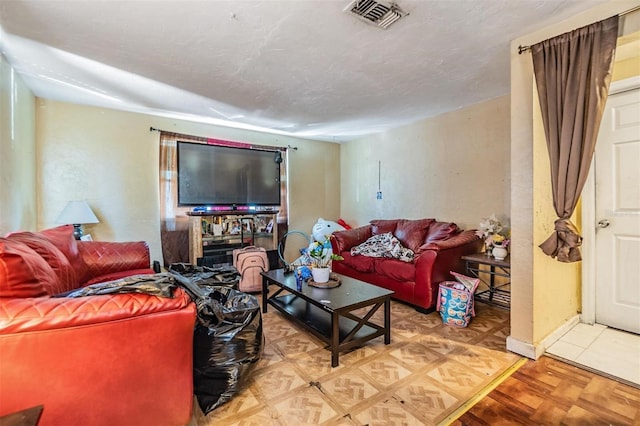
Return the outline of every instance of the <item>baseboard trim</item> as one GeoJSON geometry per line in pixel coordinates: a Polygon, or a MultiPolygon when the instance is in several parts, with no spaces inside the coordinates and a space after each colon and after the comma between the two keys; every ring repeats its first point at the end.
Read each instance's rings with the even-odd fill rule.
{"type": "Polygon", "coordinates": [[[555,330],[538,343],[534,345],[534,344],[522,341],[510,336],[507,337],[506,342],[507,351],[508,350],[531,359],[537,360],[546,350],[549,347],[581,321],[579,315],[575,315],[567,320],[555,330]]]}
{"type": "Polygon", "coordinates": [[[516,339],[512,336],[508,336],[506,340],[506,348],[510,351],[526,357],[535,360],[541,355],[537,355],[536,347],[532,344],[516,339]]]}
{"type": "Polygon", "coordinates": [[[569,331],[576,325],[580,322],[580,317],[577,313],[576,315],[572,317],[567,320],[559,327],[554,331],[541,341],[542,351],[543,352],[562,337],[565,334],[569,331]]]}

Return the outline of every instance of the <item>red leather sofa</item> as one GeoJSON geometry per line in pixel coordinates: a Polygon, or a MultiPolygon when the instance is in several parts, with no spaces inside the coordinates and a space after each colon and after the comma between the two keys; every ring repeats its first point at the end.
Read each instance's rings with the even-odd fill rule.
{"type": "Polygon", "coordinates": [[[92,283],[102,282],[136,274],[152,273],[148,245],[143,242],[92,242],[76,241],[73,237],[73,227],[69,225],[34,233],[28,232],[13,233],[0,240],[0,416],[40,405],[44,406],[39,425],[184,425],[190,422],[193,397],[192,347],[196,308],[184,291],[177,289],[172,299],[137,293],[104,295],[75,298],[49,297],[92,283]]]}
{"type": "Polygon", "coordinates": [[[334,232],[331,239],[333,253],[342,255],[344,260],[332,262],[332,271],[394,291],[394,298],[412,304],[421,312],[427,313],[435,310],[440,281],[453,280],[450,271],[464,273],[464,265],[461,259],[463,255],[479,252],[483,243],[475,234],[474,230],[463,231],[454,223],[440,222],[430,218],[414,220],[403,219],[383,220],[373,220],[368,225],[344,231],[334,232]],[[363,243],[372,236],[392,232],[404,247],[411,249],[415,255],[411,263],[391,258],[377,258],[360,255],[351,255],[351,248],[363,243]]]}

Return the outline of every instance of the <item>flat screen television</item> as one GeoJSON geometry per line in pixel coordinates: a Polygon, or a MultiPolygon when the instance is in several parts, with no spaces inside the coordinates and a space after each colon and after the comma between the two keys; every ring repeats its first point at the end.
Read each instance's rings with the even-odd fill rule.
{"type": "Polygon", "coordinates": [[[193,143],[177,141],[178,201],[179,206],[228,206],[234,208],[238,206],[280,206],[280,168],[281,152],[193,143]]]}

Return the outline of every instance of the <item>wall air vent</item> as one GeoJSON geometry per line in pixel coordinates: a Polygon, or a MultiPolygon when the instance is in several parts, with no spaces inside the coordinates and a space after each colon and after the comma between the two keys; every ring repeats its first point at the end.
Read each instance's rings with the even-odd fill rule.
{"type": "Polygon", "coordinates": [[[359,17],[360,19],[384,29],[386,29],[392,24],[407,14],[400,9],[395,3],[384,3],[373,0],[353,0],[344,10],[359,17]]]}

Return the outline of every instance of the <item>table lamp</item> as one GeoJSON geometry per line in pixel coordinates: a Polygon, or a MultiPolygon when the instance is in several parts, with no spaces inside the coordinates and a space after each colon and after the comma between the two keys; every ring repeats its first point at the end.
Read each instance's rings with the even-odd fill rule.
{"type": "Polygon", "coordinates": [[[82,225],[85,224],[92,224],[99,223],[99,221],[91,209],[87,202],[82,200],[83,201],[69,201],[58,217],[56,222],[60,224],[73,224],[74,230],[74,236],[76,240],[80,240],[83,234],[82,225]]]}

